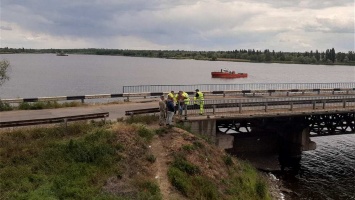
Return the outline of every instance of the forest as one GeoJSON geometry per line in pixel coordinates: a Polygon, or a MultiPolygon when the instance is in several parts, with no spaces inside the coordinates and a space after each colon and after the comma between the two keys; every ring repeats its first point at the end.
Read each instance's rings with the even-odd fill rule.
{"type": "Polygon", "coordinates": [[[276,51],[267,49],[263,50],[245,49],[238,49],[230,51],[197,51],[175,50],[141,50],[119,49],[88,48],[82,49],[40,49],[10,48],[6,47],[4,48],[0,48],[0,54],[9,53],[58,53],[63,52],[67,54],[78,54],[101,55],[123,56],[140,57],[165,58],[170,59],[192,59],[199,60],[222,61],[248,62],[271,63],[318,64],[343,65],[355,65],[355,51],[343,52],[336,52],[334,48],[323,51],[314,50],[316,51],[296,52],[288,52],[276,51]]]}

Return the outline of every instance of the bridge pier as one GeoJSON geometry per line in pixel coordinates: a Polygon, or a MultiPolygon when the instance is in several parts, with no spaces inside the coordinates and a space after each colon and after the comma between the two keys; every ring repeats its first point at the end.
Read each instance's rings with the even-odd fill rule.
{"type": "Polygon", "coordinates": [[[279,117],[277,118],[240,119],[208,119],[189,121],[184,121],[184,125],[191,127],[191,132],[206,136],[220,148],[225,150],[230,153],[244,158],[253,155],[253,156],[272,155],[278,156],[280,166],[284,166],[288,167],[299,163],[302,151],[315,150],[317,144],[310,140],[310,131],[309,124],[301,117],[279,117]],[[226,132],[221,132],[220,129],[226,129],[226,132]]]}

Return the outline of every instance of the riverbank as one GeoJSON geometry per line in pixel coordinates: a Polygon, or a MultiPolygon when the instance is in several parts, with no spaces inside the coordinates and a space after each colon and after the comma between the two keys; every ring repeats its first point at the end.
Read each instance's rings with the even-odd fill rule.
{"type": "Polygon", "coordinates": [[[1,151],[1,159],[0,171],[2,194],[4,198],[90,198],[94,197],[98,199],[145,199],[149,198],[158,199],[169,199],[173,197],[180,199],[202,198],[206,199],[273,199],[266,177],[263,178],[251,165],[227,155],[209,142],[180,128],[160,127],[156,125],[157,118],[153,116],[154,120],[149,120],[142,118],[124,122],[114,122],[107,124],[92,122],[88,125],[87,123],[73,123],[67,127],[57,126],[45,128],[23,128],[8,132],[1,131],[0,135],[1,151]]]}

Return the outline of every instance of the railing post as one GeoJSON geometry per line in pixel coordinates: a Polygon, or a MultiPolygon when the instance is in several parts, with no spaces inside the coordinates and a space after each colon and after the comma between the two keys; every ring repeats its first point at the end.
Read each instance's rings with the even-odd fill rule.
{"type": "Polygon", "coordinates": [[[242,103],[239,103],[239,113],[242,113],[242,103]]]}
{"type": "Polygon", "coordinates": [[[343,108],[346,108],[346,100],[344,98],[343,103],[343,108]]]}
{"type": "Polygon", "coordinates": [[[187,119],[187,105],[185,105],[184,108],[184,117],[186,121],[187,119]]]}
{"type": "Polygon", "coordinates": [[[289,91],[287,91],[287,96],[289,96],[289,91]]]}
{"type": "Polygon", "coordinates": [[[67,128],[67,118],[64,118],[64,124],[66,130],[67,128]]]}
{"type": "Polygon", "coordinates": [[[216,105],[214,105],[212,106],[213,110],[213,115],[215,115],[215,113],[216,105]]]}
{"type": "Polygon", "coordinates": [[[265,110],[264,108],[265,112],[267,112],[268,106],[267,102],[266,104],[265,102],[265,110]]]}
{"type": "Polygon", "coordinates": [[[313,110],[317,109],[316,108],[316,101],[312,101],[313,106],[313,110]]]}
{"type": "Polygon", "coordinates": [[[322,102],[322,108],[325,109],[326,105],[326,101],[324,99],[322,102]]]}
{"type": "Polygon", "coordinates": [[[293,111],[293,102],[290,102],[290,111],[293,111]]]}
{"type": "Polygon", "coordinates": [[[82,98],[81,101],[82,104],[84,104],[84,98],[82,98]]]}

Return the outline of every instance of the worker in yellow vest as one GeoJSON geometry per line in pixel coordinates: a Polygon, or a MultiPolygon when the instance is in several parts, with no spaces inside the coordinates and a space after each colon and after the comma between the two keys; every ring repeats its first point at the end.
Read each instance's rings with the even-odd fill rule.
{"type": "Polygon", "coordinates": [[[183,111],[190,102],[190,101],[189,97],[187,93],[182,91],[179,91],[178,95],[177,96],[177,104],[179,112],[179,115],[182,115],[183,111]]]}
{"type": "Polygon", "coordinates": [[[174,91],[171,91],[168,95],[168,99],[169,99],[173,102],[175,109],[174,114],[176,114],[176,110],[178,109],[178,104],[177,100],[178,94],[175,94],[174,91]]]}
{"type": "Polygon", "coordinates": [[[190,101],[190,99],[188,93],[184,92],[182,92],[183,98],[184,96],[184,101],[185,105],[189,105],[190,101]]]}
{"type": "Polygon", "coordinates": [[[196,93],[194,99],[195,104],[196,104],[200,106],[200,110],[199,114],[201,115],[204,114],[204,95],[203,93],[199,91],[199,89],[194,90],[196,91],[196,93]]]}
{"type": "Polygon", "coordinates": [[[176,96],[174,92],[175,91],[170,91],[172,92],[168,93],[167,98],[168,99],[172,100],[175,106],[176,100],[176,96]]]}

